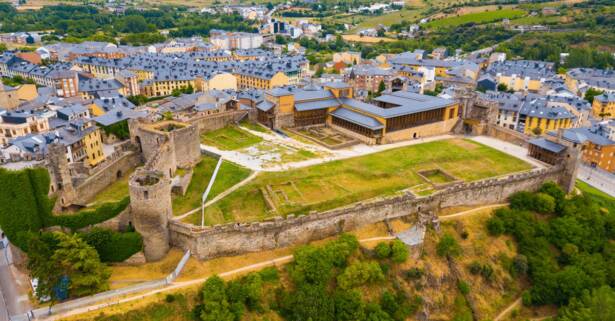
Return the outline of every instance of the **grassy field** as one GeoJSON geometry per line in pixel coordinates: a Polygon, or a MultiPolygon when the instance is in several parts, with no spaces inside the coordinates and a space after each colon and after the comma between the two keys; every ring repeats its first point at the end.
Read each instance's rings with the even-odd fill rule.
{"type": "Polygon", "coordinates": [[[228,127],[205,133],[201,135],[201,142],[204,144],[214,146],[223,150],[235,150],[245,148],[260,143],[263,139],[235,126],[226,126],[228,127]]]}
{"type": "Polygon", "coordinates": [[[583,194],[587,196],[593,200],[601,206],[606,209],[610,212],[615,212],[615,198],[602,191],[597,189],[590,185],[582,181],[578,180],[576,182],[576,186],[583,194]]]}
{"type": "Polygon", "coordinates": [[[499,21],[506,18],[511,19],[519,18],[525,15],[525,11],[517,9],[503,9],[501,10],[491,11],[475,13],[435,20],[429,22],[424,25],[427,28],[452,27],[468,23],[472,23],[481,24],[499,21]]]}
{"type": "MultiPolygon", "coordinates": [[[[218,160],[211,157],[203,157],[200,163],[194,169],[192,179],[185,195],[181,196],[175,196],[173,200],[173,211],[175,215],[180,215],[200,206],[202,193],[205,191],[218,160]]],[[[208,197],[210,199],[241,181],[250,175],[250,171],[231,162],[223,161],[214,184],[208,197]]]]}
{"type": "Polygon", "coordinates": [[[115,202],[119,201],[123,199],[129,195],[128,184],[129,179],[132,171],[128,173],[124,173],[122,177],[107,187],[102,191],[98,193],[92,202],[91,206],[96,207],[94,206],[100,205],[107,202],[115,202]]]}
{"type": "MultiPolygon", "coordinates": [[[[365,156],[280,172],[264,172],[251,182],[206,209],[206,224],[215,224],[236,221],[242,222],[260,220],[279,215],[307,213],[312,210],[326,210],[382,195],[391,195],[401,190],[424,183],[415,171],[440,168],[466,182],[529,169],[530,165],[516,158],[472,141],[457,139],[453,139],[403,147],[365,156]],[[269,210],[263,193],[270,196],[271,203],[275,206],[275,210],[269,210]]],[[[200,218],[200,214],[186,218],[188,222],[196,223],[200,218]]]]}
{"type": "Polygon", "coordinates": [[[392,42],[397,40],[389,38],[383,37],[372,37],[368,36],[350,35],[343,35],[342,37],[345,41],[352,42],[372,43],[387,42],[392,42]]]}

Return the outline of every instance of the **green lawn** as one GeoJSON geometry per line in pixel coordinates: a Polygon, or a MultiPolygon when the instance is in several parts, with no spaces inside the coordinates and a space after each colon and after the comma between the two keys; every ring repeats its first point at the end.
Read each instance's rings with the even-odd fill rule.
{"type": "Polygon", "coordinates": [[[576,182],[576,186],[583,194],[587,196],[593,200],[602,207],[607,209],[611,212],[615,212],[615,198],[600,190],[599,190],[592,186],[582,181],[578,180],[576,182]]]}
{"type": "Polygon", "coordinates": [[[259,124],[249,121],[242,121],[241,123],[240,121],[240,126],[244,127],[251,130],[263,133],[271,133],[271,131],[267,128],[259,124]]]}
{"type": "MultiPolygon", "coordinates": [[[[308,213],[313,210],[326,210],[382,195],[391,195],[401,190],[423,183],[416,171],[436,168],[440,168],[465,181],[471,181],[513,172],[528,170],[532,167],[523,161],[496,150],[469,140],[452,139],[404,147],[355,158],[330,162],[283,172],[263,172],[254,180],[206,209],[206,224],[215,224],[236,221],[242,222],[260,220],[279,215],[308,213]],[[270,199],[276,208],[275,212],[268,209],[263,193],[270,195],[270,199]]],[[[186,219],[197,224],[201,214],[186,219]]]]}
{"type": "Polygon", "coordinates": [[[95,207],[108,202],[115,202],[119,201],[123,199],[129,195],[128,182],[131,175],[133,171],[126,173],[119,179],[110,185],[106,187],[103,191],[99,192],[91,203],[91,207],[95,207]]]}
{"type": "MultiPolygon", "coordinates": [[[[175,196],[173,199],[173,209],[174,215],[180,215],[200,206],[202,193],[204,192],[209,182],[218,160],[212,157],[204,156],[194,169],[192,178],[186,194],[182,196],[175,196]]],[[[250,175],[250,170],[227,161],[223,161],[214,184],[207,199],[211,199],[217,195],[241,181],[250,175]]]]}
{"type": "Polygon", "coordinates": [[[511,19],[518,18],[524,16],[527,12],[517,9],[504,9],[500,10],[474,13],[459,16],[440,19],[431,21],[425,24],[425,28],[453,27],[472,22],[477,24],[481,24],[499,21],[506,18],[511,19]]]}
{"type": "Polygon", "coordinates": [[[235,150],[240,149],[254,145],[262,141],[263,139],[235,126],[227,126],[227,127],[217,130],[205,133],[201,135],[201,143],[213,146],[223,150],[235,150]]]}

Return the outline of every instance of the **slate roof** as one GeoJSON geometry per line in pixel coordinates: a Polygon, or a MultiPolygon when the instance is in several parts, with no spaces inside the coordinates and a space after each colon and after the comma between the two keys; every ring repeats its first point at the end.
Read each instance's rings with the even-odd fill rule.
{"type": "Polygon", "coordinates": [[[326,100],[311,101],[309,102],[297,103],[296,102],[295,107],[297,111],[305,111],[321,109],[340,106],[340,102],[336,99],[328,99],[326,100]]]}
{"type": "Polygon", "coordinates": [[[562,152],[566,147],[565,146],[548,140],[544,138],[534,138],[529,141],[530,144],[534,145],[554,153],[558,153],[562,152]]]}
{"type": "Polygon", "coordinates": [[[112,110],[111,110],[103,115],[94,118],[93,120],[98,123],[104,126],[108,126],[122,121],[128,119],[133,119],[147,116],[147,111],[136,111],[132,109],[122,107],[118,107],[112,110]]]}
{"type": "Polygon", "coordinates": [[[361,114],[346,108],[340,107],[330,114],[336,117],[356,124],[374,130],[376,130],[384,128],[384,125],[379,122],[375,119],[371,117],[361,114]]]}

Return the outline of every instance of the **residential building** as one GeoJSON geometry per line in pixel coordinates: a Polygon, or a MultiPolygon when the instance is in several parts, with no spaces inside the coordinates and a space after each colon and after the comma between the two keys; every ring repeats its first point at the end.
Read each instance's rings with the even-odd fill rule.
{"type": "Polygon", "coordinates": [[[209,39],[215,49],[229,50],[244,49],[251,49],[260,48],[263,43],[263,36],[259,34],[250,33],[242,32],[230,32],[219,30],[211,30],[209,39]]]}
{"type": "Polygon", "coordinates": [[[594,97],[592,108],[592,112],[593,116],[599,119],[610,119],[615,118],[615,92],[606,92],[602,94],[594,97]]]}
{"type": "MultiPolygon", "coordinates": [[[[575,147],[578,145],[582,145],[582,160],[586,163],[593,167],[598,167],[608,172],[615,173],[615,141],[608,138],[603,125],[599,124],[588,128],[578,128],[568,129],[563,132],[563,139],[575,147]]],[[[555,132],[548,133],[553,136],[557,135],[555,132]]]]}
{"type": "Polygon", "coordinates": [[[606,70],[589,68],[575,68],[567,71],[566,76],[565,83],[569,90],[578,95],[583,96],[586,91],[590,88],[602,91],[615,93],[615,71],[611,69],[606,70]]]}
{"type": "Polygon", "coordinates": [[[42,133],[49,130],[49,123],[48,118],[36,113],[11,111],[5,111],[0,114],[0,145],[7,145],[12,139],[34,133],[42,133]]]}
{"type": "Polygon", "coordinates": [[[359,52],[345,51],[347,52],[338,52],[334,53],[332,59],[334,63],[342,62],[347,65],[356,65],[361,63],[361,53],[359,52]]]}
{"type": "Polygon", "coordinates": [[[493,63],[485,71],[495,77],[499,85],[505,85],[507,89],[515,91],[534,92],[540,91],[543,83],[547,80],[555,76],[554,68],[554,64],[549,62],[526,60],[508,60],[501,62],[497,61],[493,63]]]}
{"type": "Polygon", "coordinates": [[[99,128],[95,126],[93,121],[78,119],[68,123],[68,125],[56,131],[60,143],[66,147],[68,160],[70,162],[78,162],[82,161],[90,166],[94,166],[103,161],[105,157],[102,148],[102,136],[99,128]]]}

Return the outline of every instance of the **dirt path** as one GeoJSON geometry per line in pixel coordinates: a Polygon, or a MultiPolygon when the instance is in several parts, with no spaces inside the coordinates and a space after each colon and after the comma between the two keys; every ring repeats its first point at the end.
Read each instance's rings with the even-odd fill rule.
{"type": "Polygon", "coordinates": [[[522,298],[520,297],[519,297],[505,309],[498,314],[493,320],[494,321],[499,321],[510,314],[514,309],[520,306],[522,302],[522,298]]]}
{"type": "Polygon", "coordinates": [[[457,213],[449,215],[439,217],[440,221],[443,221],[453,219],[470,215],[478,213],[483,210],[488,209],[495,209],[507,206],[509,204],[507,203],[501,203],[503,204],[498,204],[488,205],[472,209],[457,213]]]}
{"type": "MultiPolygon", "coordinates": [[[[245,185],[254,179],[258,175],[259,171],[254,171],[246,178],[218,195],[209,201],[205,203],[205,208],[225,197],[239,188],[245,185]]],[[[171,218],[174,220],[181,220],[202,209],[199,207],[188,212],[178,216],[171,218]]]]}

